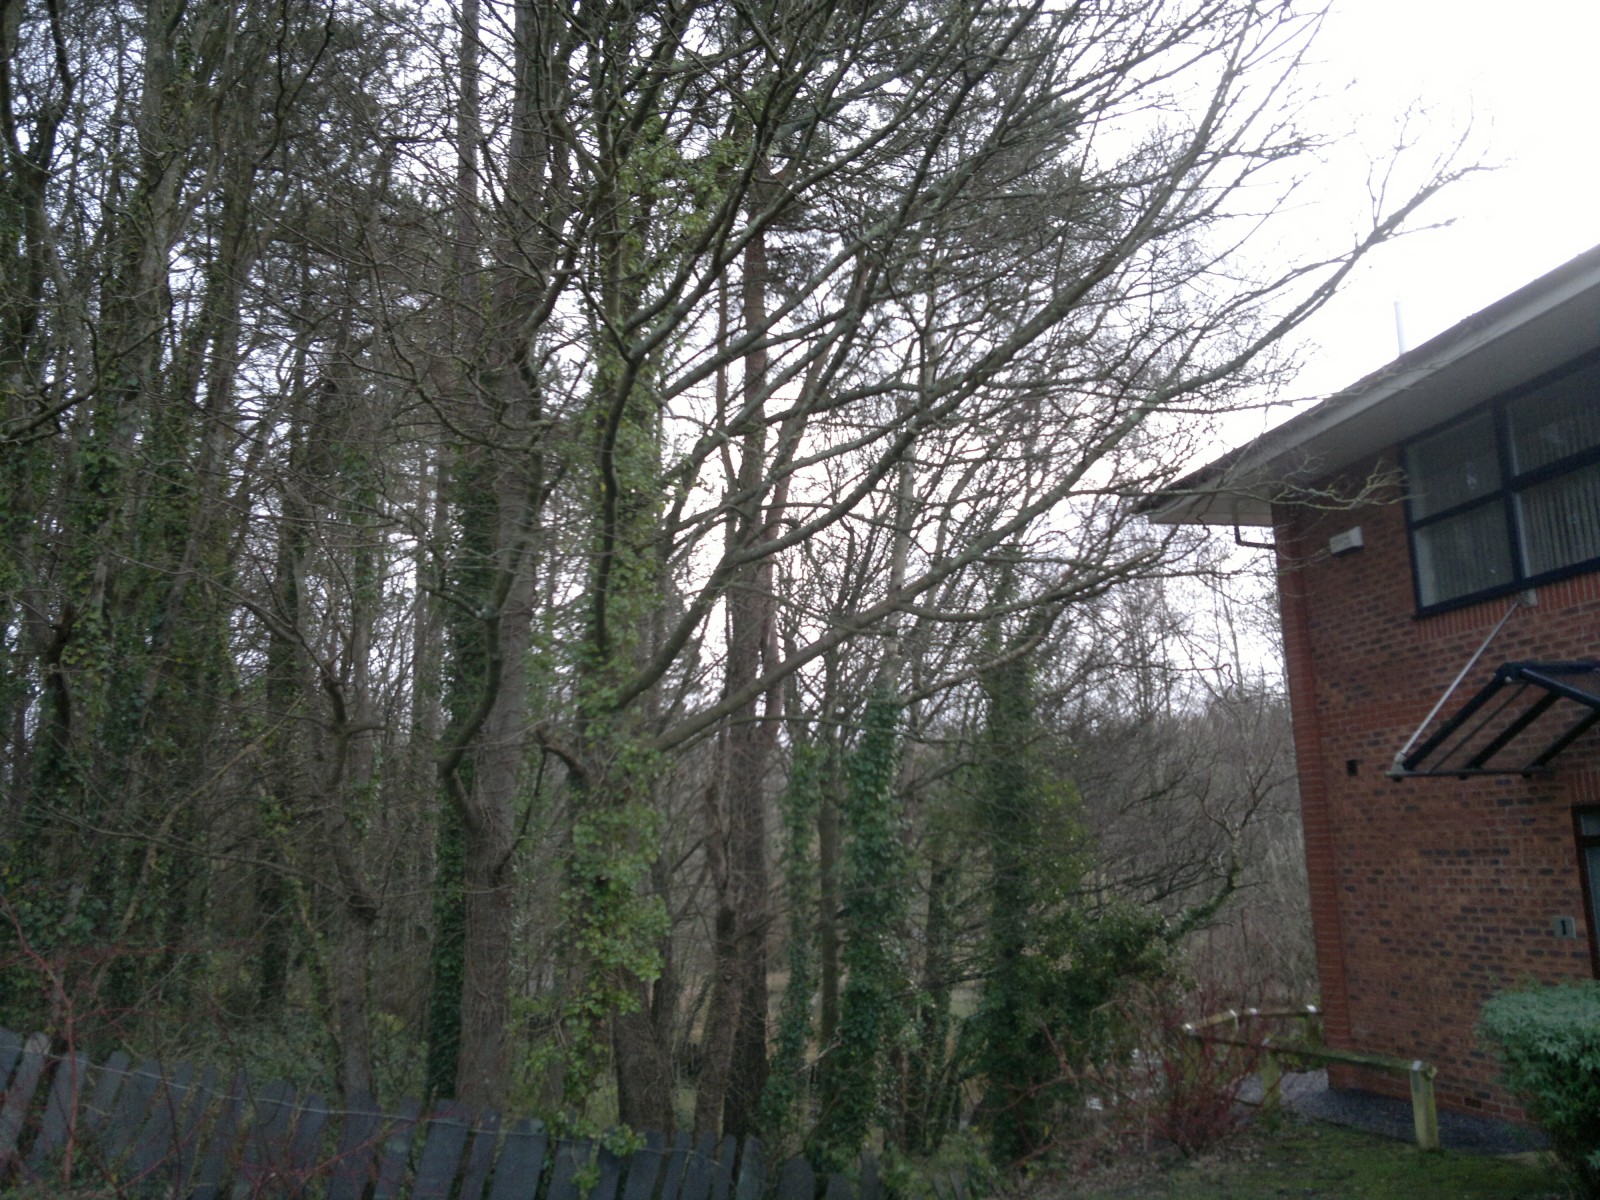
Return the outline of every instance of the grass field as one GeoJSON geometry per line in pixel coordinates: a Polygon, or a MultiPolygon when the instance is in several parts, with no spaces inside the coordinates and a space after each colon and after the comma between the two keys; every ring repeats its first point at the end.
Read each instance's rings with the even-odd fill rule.
{"type": "Polygon", "coordinates": [[[1126,1160],[1085,1182],[1039,1179],[1027,1200],[1372,1200],[1559,1200],[1567,1194],[1560,1175],[1549,1157],[1538,1153],[1492,1158],[1448,1151],[1424,1154],[1407,1144],[1339,1127],[1290,1120],[1274,1131],[1250,1131],[1196,1160],[1126,1160]]]}

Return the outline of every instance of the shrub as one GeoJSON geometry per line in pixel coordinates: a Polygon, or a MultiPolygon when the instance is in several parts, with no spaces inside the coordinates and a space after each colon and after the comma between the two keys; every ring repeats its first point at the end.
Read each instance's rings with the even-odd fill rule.
{"type": "Polygon", "coordinates": [[[1124,1004],[1132,988],[1157,985],[1174,969],[1159,912],[1119,901],[1092,912],[1069,908],[1032,923],[1034,944],[997,957],[981,1001],[966,1030],[984,1092],[974,1120],[990,1137],[992,1160],[998,1164],[1020,1164],[1047,1150],[1061,1131],[1062,1118],[1079,1111],[1087,1099],[1083,1082],[1126,1060],[1139,1039],[1124,1004]]]}
{"type": "MultiPolygon", "coordinates": [[[[1095,1087],[1105,1097],[1109,1133],[1122,1148],[1146,1151],[1169,1147],[1185,1157],[1194,1156],[1229,1138],[1250,1119],[1250,1111],[1241,1102],[1242,1089],[1261,1064],[1260,1046],[1191,1036],[1186,1021],[1222,1005],[1208,1005],[1178,980],[1170,980],[1131,990],[1122,1009],[1135,1041],[1120,1061],[1105,1065],[1095,1087]]],[[[1225,1031],[1230,1038],[1240,1035],[1225,1031]]]]}
{"type": "Polygon", "coordinates": [[[1234,1134],[1248,1118],[1239,1101],[1243,1086],[1259,1068],[1261,1056],[1259,1048],[1191,1037],[1182,1023],[1182,1013],[1170,1007],[1152,1014],[1157,1020],[1146,1032],[1149,1045],[1140,1059],[1152,1077],[1146,1120],[1151,1132],[1189,1158],[1234,1134]]]}
{"type": "Polygon", "coordinates": [[[1600,1200],[1600,984],[1585,982],[1549,986],[1497,995],[1484,1006],[1479,1034],[1493,1045],[1501,1061],[1506,1084],[1522,1099],[1528,1113],[1550,1137],[1553,1149],[1572,1173],[1580,1194],[1592,1200],[1600,1200]]]}

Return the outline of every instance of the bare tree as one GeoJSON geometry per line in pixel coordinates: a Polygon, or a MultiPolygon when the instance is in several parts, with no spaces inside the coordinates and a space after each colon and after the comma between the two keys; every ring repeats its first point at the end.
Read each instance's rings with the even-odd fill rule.
{"type": "MultiPolygon", "coordinates": [[[[1290,193],[1315,140],[1297,126],[1288,92],[1316,22],[1285,2],[1088,0],[1061,8],[961,0],[845,6],[802,0],[552,5],[476,0],[435,16],[377,6],[12,3],[0,6],[6,170],[0,192],[0,635],[0,762],[7,843],[42,846],[27,874],[33,932],[177,948],[252,926],[259,1011],[313,992],[346,1089],[376,1087],[375,1012],[419,1022],[423,972],[399,949],[432,936],[432,1085],[498,1105],[525,1068],[553,1111],[586,1101],[609,1068],[628,1122],[670,1124],[682,1040],[700,1038],[696,1126],[742,1128],[763,1089],[774,888],[769,827],[792,728],[806,722],[822,749],[818,839],[823,1043],[839,1035],[841,867],[859,847],[838,806],[869,691],[899,712],[914,747],[948,727],[998,656],[1031,654],[1125,581],[1163,570],[1170,546],[1130,536],[1130,497],[1167,477],[1197,425],[1273,374],[1272,349],[1453,173],[1448,164],[1328,261],[1262,265],[1241,249],[1290,193]],[[248,876],[250,898],[206,916],[201,900],[248,876]],[[1027,635],[975,653],[996,622],[1027,635]],[[1010,591],[991,586],[997,558],[1016,563],[1010,591]],[[375,957],[401,982],[374,995],[375,957]]],[[[118,975],[129,1002],[155,979],[198,988],[208,956],[173,952],[156,971],[118,975]]],[[[938,757],[904,754],[884,802],[922,804],[938,757]]]]}

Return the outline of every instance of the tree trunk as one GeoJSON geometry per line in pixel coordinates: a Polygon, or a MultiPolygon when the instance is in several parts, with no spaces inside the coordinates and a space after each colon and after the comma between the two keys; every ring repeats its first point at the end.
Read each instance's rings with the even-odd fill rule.
{"type": "MultiPolygon", "coordinates": [[[[766,1079],[767,939],[770,922],[770,876],[766,840],[765,779],[782,705],[782,688],[775,685],[764,698],[752,696],[730,716],[722,744],[726,755],[721,788],[726,810],[726,870],[721,878],[714,957],[715,981],[705,1049],[705,1066],[696,1105],[696,1129],[703,1132],[721,1127],[741,1137],[752,1124],[766,1079]]],[[[764,543],[782,519],[785,495],[781,487],[768,507],[762,504],[767,466],[764,405],[768,363],[766,350],[758,344],[744,356],[742,406],[748,422],[742,434],[736,493],[746,498],[734,515],[729,539],[743,552],[764,543]]],[[[763,659],[775,660],[774,567],[770,559],[750,561],[733,574],[727,591],[728,633],[724,695],[739,695],[757,679],[763,659]]],[[[768,269],[765,235],[757,234],[745,249],[741,323],[748,334],[765,330],[768,269]]]]}
{"type": "Polygon", "coordinates": [[[464,822],[463,857],[465,912],[459,1054],[455,1092],[461,1101],[484,1108],[503,1105],[510,1076],[506,1037],[510,1016],[510,951],[513,936],[514,814],[524,757],[523,732],[527,721],[528,667],[535,586],[532,516],[538,485],[536,458],[528,462],[504,462],[496,473],[497,519],[494,579],[498,601],[485,636],[490,660],[483,684],[487,710],[473,753],[471,788],[457,787],[464,822]]]}
{"type": "Polygon", "coordinates": [[[673,1126],[672,1070],[669,1055],[651,1006],[650,987],[636,977],[633,981],[636,1007],[615,1017],[613,1023],[613,1050],[619,1068],[617,1072],[619,1122],[637,1131],[649,1130],[670,1133],[673,1126]]]}
{"type": "Polygon", "coordinates": [[[372,1048],[368,1002],[368,968],[373,921],[371,914],[346,904],[336,918],[332,967],[333,1000],[339,1039],[340,1060],[336,1065],[336,1081],[340,1094],[346,1102],[359,1095],[374,1095],[375,1087],[372,1065],[372,1048]]]}
{"type": "Polygon", "coordinates": [[[464,839],[465,935],[462,975],[461,1026],[455,1096],[472,1107],[503,1107],[509,1082],[507,1032],[510,1017],[509,950],[514,942],[510,859],[512,831],[509,821],[495,821],[491,812],[482,811],[477,821],[469,821],[464,839]]]}

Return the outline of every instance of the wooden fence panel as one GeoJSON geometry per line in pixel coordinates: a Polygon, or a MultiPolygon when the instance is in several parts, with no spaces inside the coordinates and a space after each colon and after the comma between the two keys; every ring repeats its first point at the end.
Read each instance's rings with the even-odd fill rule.
{"type": "Polygon", "coordinates": [[[106,1122],[112,1115],[117,1097],[129,1074],[130,1058],[125,1052],[117,1051],[112,1054],[98,1070],[98,1076],[84,1112],[78,1132],[80,1146],[97,1139],[106,1122]]]}
{"type": "Polygon", "coordinates": [[[109,1169],[120,1170],[121,1161],[134,1137],[142,1128],[156,1092],[163,1082],[163,1068],[154,1060],[148,1060],[129,1072],[119,1092],[112,1114],[103,1127],[98,1144],[99,1156],[109,1169]]]}
{"type": "Polygon", "coordinates": [[[761,1200],[765,1189],[765,1175],[764,1148],[759,1139],[751,1137],[746,1139],[742,1158],[739,1165],[737,1183],[735,1189],[735,1200],[761,1200]]]}
{"type": "Polygon", "coordinates": [[[341,1137],[331,1172],[327,1200],[360,1200],[370,1177],[371,1167],[379,1145],[382,1117],[375,1100],[362,1092],[351,1097],[346,1109],[341,1137]]]}
{"type": "Polygon", "coordinates": [[[22,1054],[23,1041],[20,1036],[9,1030],[0,1029],[0,1091],[8,1088],[11,1076],[22,1054]]]}
{"type": "Polygon", "coordinates": [[[494,1164],[494,1158],[497,1147],[500,1122],[499,1114],[494,1110],[485,1110],[479,1117],[474,1127],[471,1144],[457,1200],[481,1200],[494,1164]]]}
{"type": "Polygon", "coordinates": [[[593,1151],[593,1143],[588,1139],[563,1138],[558,1141],[554,1154],[546,1200],[578,1200],[578,1178],[580,1170],[589,1165],[593,1151]]]}
{"type": "Polygon", "coordinates": [[[128,1180],[142,1180],[154,1173],[159,1166],[172,1163],[176,1154],[176,1136],[181,1111],[189,1100],[195,1072],[190,1064],[179,1064],[170,1074],[159,1079],[150,1101],[147,1119],[129,1147],[123,1173],[128,1180]]]}
{"type": "Polygon", "coordinates": [[[598,1173],[595,1184],[588,1194],[585,1200],[616,1200],[622,1176],[623,1162],[615,1153],[602,1145],[596,1158],[598,1173]]]}
{"type": "Polygon", "coordinates": [[[732,1180],[737,1154],[737,1139],[728,1135],[723,1140],[717,1154],[713,1174],[710,1200],[729,1200],[732,1180]]]}
{"type": "Polygon", "coordinates": [[[19,1059],[5,1091],[4,1104],[0,1106],[0,1169],[4,1168],[15,1154],[27,1111],[42,1076],[48,1064],[49,1038],[36,1032],[25,1041],[19,1059]]]}
{"type": "Polygon", "coordinates": [[[882,1200],[882,1189],[879,1176],[878,1161],[875,1155],[869,1152],[864,1152],[860,1159],[859,1200],[882,1200]]]}
{"type": "Polygon", "coordinates": [[[89,1088],[89,1060],[85,1053],[80,1052],[57,1063],[39,1132],[29,1153],[27,1161],[29,1175],[41,1177],[49,1173],[56,1157],[75,1134],[80,1100],[89,1088]]]}
{"type": "Polygon", "coordinates": [[[434,1105],[427,1120],[427,1134],[418,1164],[412,1191],[413,1200],[449,1200],[471,1129],[471,1112],[467,1107],[455,1101],[441,1101],[434,1105]]]}
{"type": "Polygon", "coordinates": [[[186,1195],[193,1172],[200,1157],[202,1136],[207,1116],[217,1103],[220,1073],[216,1067],[207,1067],[193,1088],[175,1133],[174,1157],[169,1169],[174,1195],[186,1195]]]}
{"type": "Polygon", "coordinates": [[[292,1175],[299,1183],[289,1192],[289,1200],[296,1200],[312,1194],[311,1181],[325,1174],[324,1144],[331,1116],[325,1101],[320,1095],[310,1094],[302,1099],[296,1115],[294,1130],[288,1153],[288,1161],[292,1175]]]}
{"type": "Polygon", "coordinates": [[[777,1190],[777,1200],[815,1200],[815,1174],[809,1162],[801,1157],[793,1157],[784,1164],[780,1171],[777,1190]]]}
{"type": "Polygon", "coordinates": [[[661,1175],[664,1158],[665,1139],[660,1133],[652,1132],[644,1136],[644,1145],[631,1155],[628,1162],[626,1181],[623,1188],[622,1200],[653,1200],[661,1175]]]}
{"type": "Polygon", "coordinates": [[[269,1188],[275,1191],[287,1190],[294,1182],[288,1159],[288,1150],[295,1111],[296,1091],[285,1081],[272,1081],[260,1087],[252,1099],[253,1115],[245,1136],[244,1152],[233,1194],[266,1195],[269,1188]]]}
{"type": "Polygon", "coordinates": [[[409,1099],[401,1103],[398,1114],[392,1120],[384,1140],[377,1178],[373,1193],[373,1200],[395,1200],[401,1194],[421,1106],[419,1100],[409,1099]]]}
{"type": "Polygon", "coordinates": [[[673,1138],[665,1165],[665,1171],[660,1200],[679,1200],[689,1153],[691,1148],[690,1133],[680,1130],[673,1138]]]}
{"type": "Polygon", "coordinates": [[[683,1181],[679,1194],[679,1200],[708,1200],[712,1182],[713,1155],[716,1147],[715,1134],[708,1133],[702,1136],[687,1157],[684,1168],[683,1181]]]}
{"type": "Polygon", "coordinates": [[[515,1123],[508,1132],[494,1172],[490,1200],[532,1200],[537,1194],[545,1160],[547,1139],[542,1123],[525,1118],[515,1123]]]}
{"type": "Polygon", "coordinates": [[[236,1074],[224,1095],[200,1161],[196,1184],[190,1200],[215,1200],[220,1194],[234,1150],[240,1136],[251,1084],[247,1074],[241,1071],[236,1074]]]}
{"type": "MultiPolygon", "coordinates": [[[[342,1111],[279,1080],[257,1088],[243,1071],[219,1094],[215,1067],[198,1076],[189,1063],[166,1069],[153,1059],[130,1071],[127,1056],[118,1051],[97,1067],[82,1053],[56,1059],[42,1034],[25,1039],[0,1028],[0,1167],[26,1162],[25,1178],[60,1177],[67,1148],[73,1148],[75,1179],[89,1181],[89,1167],[102,1170],[113,1187],[194,1200],[257,1200],[609,1200],[763,1200],[768,1194],[763,1143],[729,1137],[648,1134],[626,1159],[589,1139],[550,1139],[540,1122],[520,1119],[503,1130],[499,1114],[443,1100],[422,1117],[420,1103],[409,1099],[387,1117],[369,1096],[355,1096],[342,1111]],[[331,1132],[335,1111],[342,1116],[335,1148],[331,1132]]],[[[842,1174],[828,1176],[824,1200],[883,1200],[876,1159],[863,1155],[858,1187],[842,1174]]],[[[777,1200],[816,1200],[818,1178],[808,1162],[798,1156],[784,1164],[775,1189],[777,1200]]]]}

